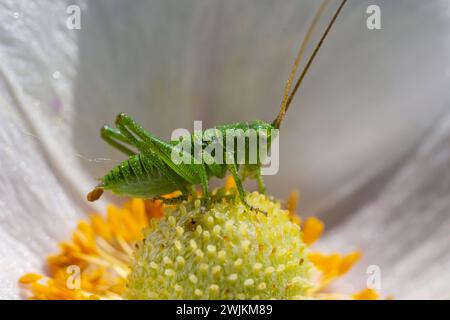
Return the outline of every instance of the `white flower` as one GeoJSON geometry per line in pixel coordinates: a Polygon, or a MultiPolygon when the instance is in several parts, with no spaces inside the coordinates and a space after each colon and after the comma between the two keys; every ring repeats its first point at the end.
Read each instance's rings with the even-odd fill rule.
{"type": "MultiPolygon", "coordinates": [[[[81,216],[95,208],[85,201],[85,194],[106,171],[123,157],[102,142],[97,132],[103,123],[112,123],[117,112],[126,111],[157,135],[167,139],[173,129],[183,127],[192,130],[193,119],[202,119],[206,128],[221,123],[245,121],[257,118],[272,120],[276,113],[292,60],[309,22],[318,4],[310,1],[265,2],[257,1],[132,1],[75,1],[81,10],[81,30],[69,30],[66,25],[67,9],[74,1],[36,1],[0,0],[0,298],[20,298],[17,278],[24,273],[42,268],[43,257],[54,251],[58,240],[65,239],[81,216]]],[[[320,244],[323,248],[363,249],[364,259],[353,273],[355,287],[366,281],[369,264],[381,267],[382,292],[400,298],[450,298],[448,285],[450,226],[450,169],[449,56],[450,25],[448,0],[428,2],[416,0],[381,2],[382,30],[366,29],[366,3],[350,2],[339,19],[308,75],[288,115],[281,133],[281,169],[279,174],[268,179],[269,191],[283,198],[293,187],[302,190],[302,212],[328,212],[322,216],[332,227],[320,244]]]]}

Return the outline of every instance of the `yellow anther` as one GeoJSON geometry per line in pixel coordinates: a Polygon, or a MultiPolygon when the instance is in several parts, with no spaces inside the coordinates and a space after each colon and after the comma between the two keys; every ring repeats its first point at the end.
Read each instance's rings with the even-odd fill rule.
{"type": "Polygon", "coordinates": [[[176,230],[177,235],[182,236],[184,232],[184,231],[183,227],[179,226],[178,227],[177,225],[176,230]]]}
{"type": "Polygon", "coordinates": [[[174,289],[176,292],[182,292],[183,291],[183,287],[178,284],[175,284],[174,289]]]}
{"type": "Polygon", "coordinates": [[[270,274],[274,272],[275,270],[275,268],[271,266],[269,268],[268,266],[265,270],[265,273],[268,274],[270,274]]]}
{"type": "Polygon", "coordinates": [[[244,236],[247,236],[248,234],[248,229],[246,225],[241,225],[239,229],[240,233],[244,236]]]}
{"type": "Polygon", "coordinates": [[[222,261],[224,261],[226,257],[226,252],[224,250],[220,250],[217,255],[218,259],[222,261]]]}
{"type": "Polygon", "coordinates": [[[233,220],[227,220],[225,223],[225,227],[228,232],[231,232],[233,228],[234,222],[233,220]]]}
{"type": "Polygon", "coordinates": [[[254,280],[250,278],[248,280],[247,278],[244,282],[244,286],[253,286],[254,282],[254,280]]]}
{"type": "Polygon", "coordinates": [[[177,256],[176,258],[176,262],[177,266],[181,268],[184,267],[185,263],[185,259],[181,256],[177,256]]]}
{"type": "Polygon", "coordinates": [[[205,273],[207,272],[209,268],[208,264],[203,263],[201,264],[200,264],[199,268],[201,272],[205,273]]]}
{"type": "Polygon", "coordinates": [[[244,261],[240,258],[238,259],[234,262],[234,266],[237,268],[242,266],[243,262],[244,261]]]}
{"type": "Polygon", "coordinates": [[[208,253],[210,254],[214,254],[216,251],[216,246],[212,245],[208,245],[207,248],[208,253]]]}
{"type": "Polygon", "coordinates": [[[284,264],[280,264],[277,268],[277,272],[283,272],[285,269],[285,265],[284,264]]]}
{"type": "Polygon", "coordinates": [[[199,289],[196,289],[194,292],[194,294],[198,297],[202,296],[203,295],[203,291],[199,289]]]}
{"type": "Polygon", "coordinates": [[[253,266],[253,270],[257,272],[258,270],[259,272],[262,268],[262,264],[260,263],[255,263],[253,266]]]}
{"type": "Polygon", "coordinates": [[[221,270],[221,266],[216,265],[216,267],[215,265],[212,269],[212,273],[213,275],[217,275],[219,274],[221,270]]]}
{"type": "Polygon", "coordinates": [[[168,257],[166,255],[163,259],[163,263],[166,265],[172,265],[172,260],[168,257]]]}
{"type": "Polygon", "coordinates": [[[250,244],[251,244],[249,240],[244,240],[243,242],[242,240],[241,246],[242,244],[242,248],[244,251],[248,251],[249,249],[250,244]]]}
{"type": "Polygon", "coordinates": [[[228,280],[231,281],[236,281],[238,279],[238,275],[236,274],[232,274],[228,276],[228,280]]]}
{"type": "Polygon", "coordinates": [[[222,228],[218,225],[215,225],[213,229],[213,233],[216,235],[220,235],[221,229],[222,228]]]}
{"type": "Polygon", "coordinates": [[[204,256],[204,254],[202,250],[200,249],[196,249],[195,252],[196,256],[200,258],[203,258],[204,256]]]}
{"type": "Polygon", "coordinates": [[[194,284],[196,284],[198,282],[198,278],[193,274],[192,273],[188,275],[190,276],[188,277],[190,281],[194,284]]]}
{"type": "Polygon", "coordinates": [[[153,269],[158,269],[159,265],[158,267],[158,264],[152,261],[151,263],[150,261],[150,267],[153,269]]]}
{"type": "Polygon", "coordinates": [[[170,277],[170,278],[175,276],[176,273],[175,272],[173,269],[169,269],[169,268],[165,270],[164,274],[169,277],[170,277]]]}
{"type": "Polygon", "coordinates": [[[277,253],[278,257],[282,257],[282,256],[286,255],[287,251],[285,248],[281,248],[281,249],[277,251],[278,255],[277,253]]]}
{"type": "Polygon", "coordinates": [[[219,286],[215,284],[211,284],[213,285],[210,285],[209,290],[214,293],[217,293],[219,290],[219,286]]]}
{"type": "Polygon", "coordinates": [[[299,284],[305,281],[300,277],[298,276],[296,277],[294,277],[291,282],[293,284],[299,284]]]}
{"type": "Polygon", "coordinates": [[[172,227],[176,225],[176,220],[174,216],[170,216],[169,215],[168,220],[169,223],[172,227]]]}

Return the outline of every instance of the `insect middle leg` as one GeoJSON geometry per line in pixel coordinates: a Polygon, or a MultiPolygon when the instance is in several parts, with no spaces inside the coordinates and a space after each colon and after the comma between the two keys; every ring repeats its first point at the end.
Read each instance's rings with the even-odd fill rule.
{"type": "Polygon", "coordinates": [[[240,170],[242,181],[243,181],[247,178],[256,179],[258,186],[258,191],[263,194],[266,194],[266,189],[261,173],[261,165],[259,164],[243,164],[241,172],[240,170]]]}
{"type": "Polygon", "coordinates": [[[260,193],[265,194],[266,194],[266,189],[261,173],[261,169],[259,166],[256,173],[256,177],[258,185],[258,189],[260,193]]]}
{"type": "Polygon", "coordinates": [[[230,171],[235,181],[239,196],[241,201],[248,209],[253,210],[267,214],[267,213],[260,209],[251,205],[246,201],[245,196],[245,192],[239,175],[238,172],[236,164],[232,163],[227,165],[228,170],[230,171]]]}

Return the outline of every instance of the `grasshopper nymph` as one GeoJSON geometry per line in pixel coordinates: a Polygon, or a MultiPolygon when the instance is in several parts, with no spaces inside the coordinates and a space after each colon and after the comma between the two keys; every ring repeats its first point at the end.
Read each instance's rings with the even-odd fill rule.
{"type": "MultiPolygon", "coordinates": [[[[210,197],[208,183],[209,179],[213,177],[223,178],[227,172],[231,173],[235,181],[240,199],[244,205],[253,209],[245,200],[245,194],[242,182],[242,172],[246,172],[244,176],[256,179],[258,183],[258,188],[261,193],[266,193],[261,173],[261,158],[254,164],[247,163],[238,164],[236,153],[229,154],[229,149],[226,148],[226,131],[230,129],[237,130],[243,134],[251,130],[268,133],[266,137],[268,145],[273,137],[272,132],[279,128],[293,99],[316,55],[347,0],[342,0],[339,6],[307,62],[298,80],[292,89],[293,81],[302,56],[321,15],[330,0],[324,0],[320,6],[307,32],[290,73],[285,89],[278,116],[270,123],[260,120],[217,126],[213,128],[220,133],[223,138],[220,142],[225,157],[235,159],[229,163],[194,163],[174,163],[171,156],[179,141],[177,140],[167,142],[160,139],[144,129],[126,114],[122,113],[118,115],[114,127],[105,125],[101,130],[101,136],[108,143],[129,156],[127,160],[115,167],[102,178],[100,184],[86,196],[89,201],[94,201],[101,197],[103,190],[111,190],[114,194],[145,198],[159,198],[163,195],[177,191],[181,191],[180,199],[184,199],[193,192],[193,186],[201,185],[203,197],[207,201],[210,197]],[[136,149],[140,153],[134,152],[132,148],[136,149]]],[[[244,139],[246,154],[249,150],[248,139],[244,139]]],[[[194,158],[194,153],[189,156],[194,158]]],[[[202,147],[207,148],[207,144],[202,147]]]]}

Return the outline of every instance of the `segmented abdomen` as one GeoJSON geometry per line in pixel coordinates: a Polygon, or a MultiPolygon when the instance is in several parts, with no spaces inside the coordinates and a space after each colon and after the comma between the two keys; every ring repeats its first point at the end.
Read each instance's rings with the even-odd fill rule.
{"type": "Polygon", "coordinates": [[[166,177],[161,171],[160,168],[166,165],[160,161],[141,154],[137,154],[129,157],[130,158],[115,167],[102,178],[102,185],[104,189],[110,190],[114,193],[136,197],[149,198],[170,193],[180,189],[177,185],[166,177]]]}

